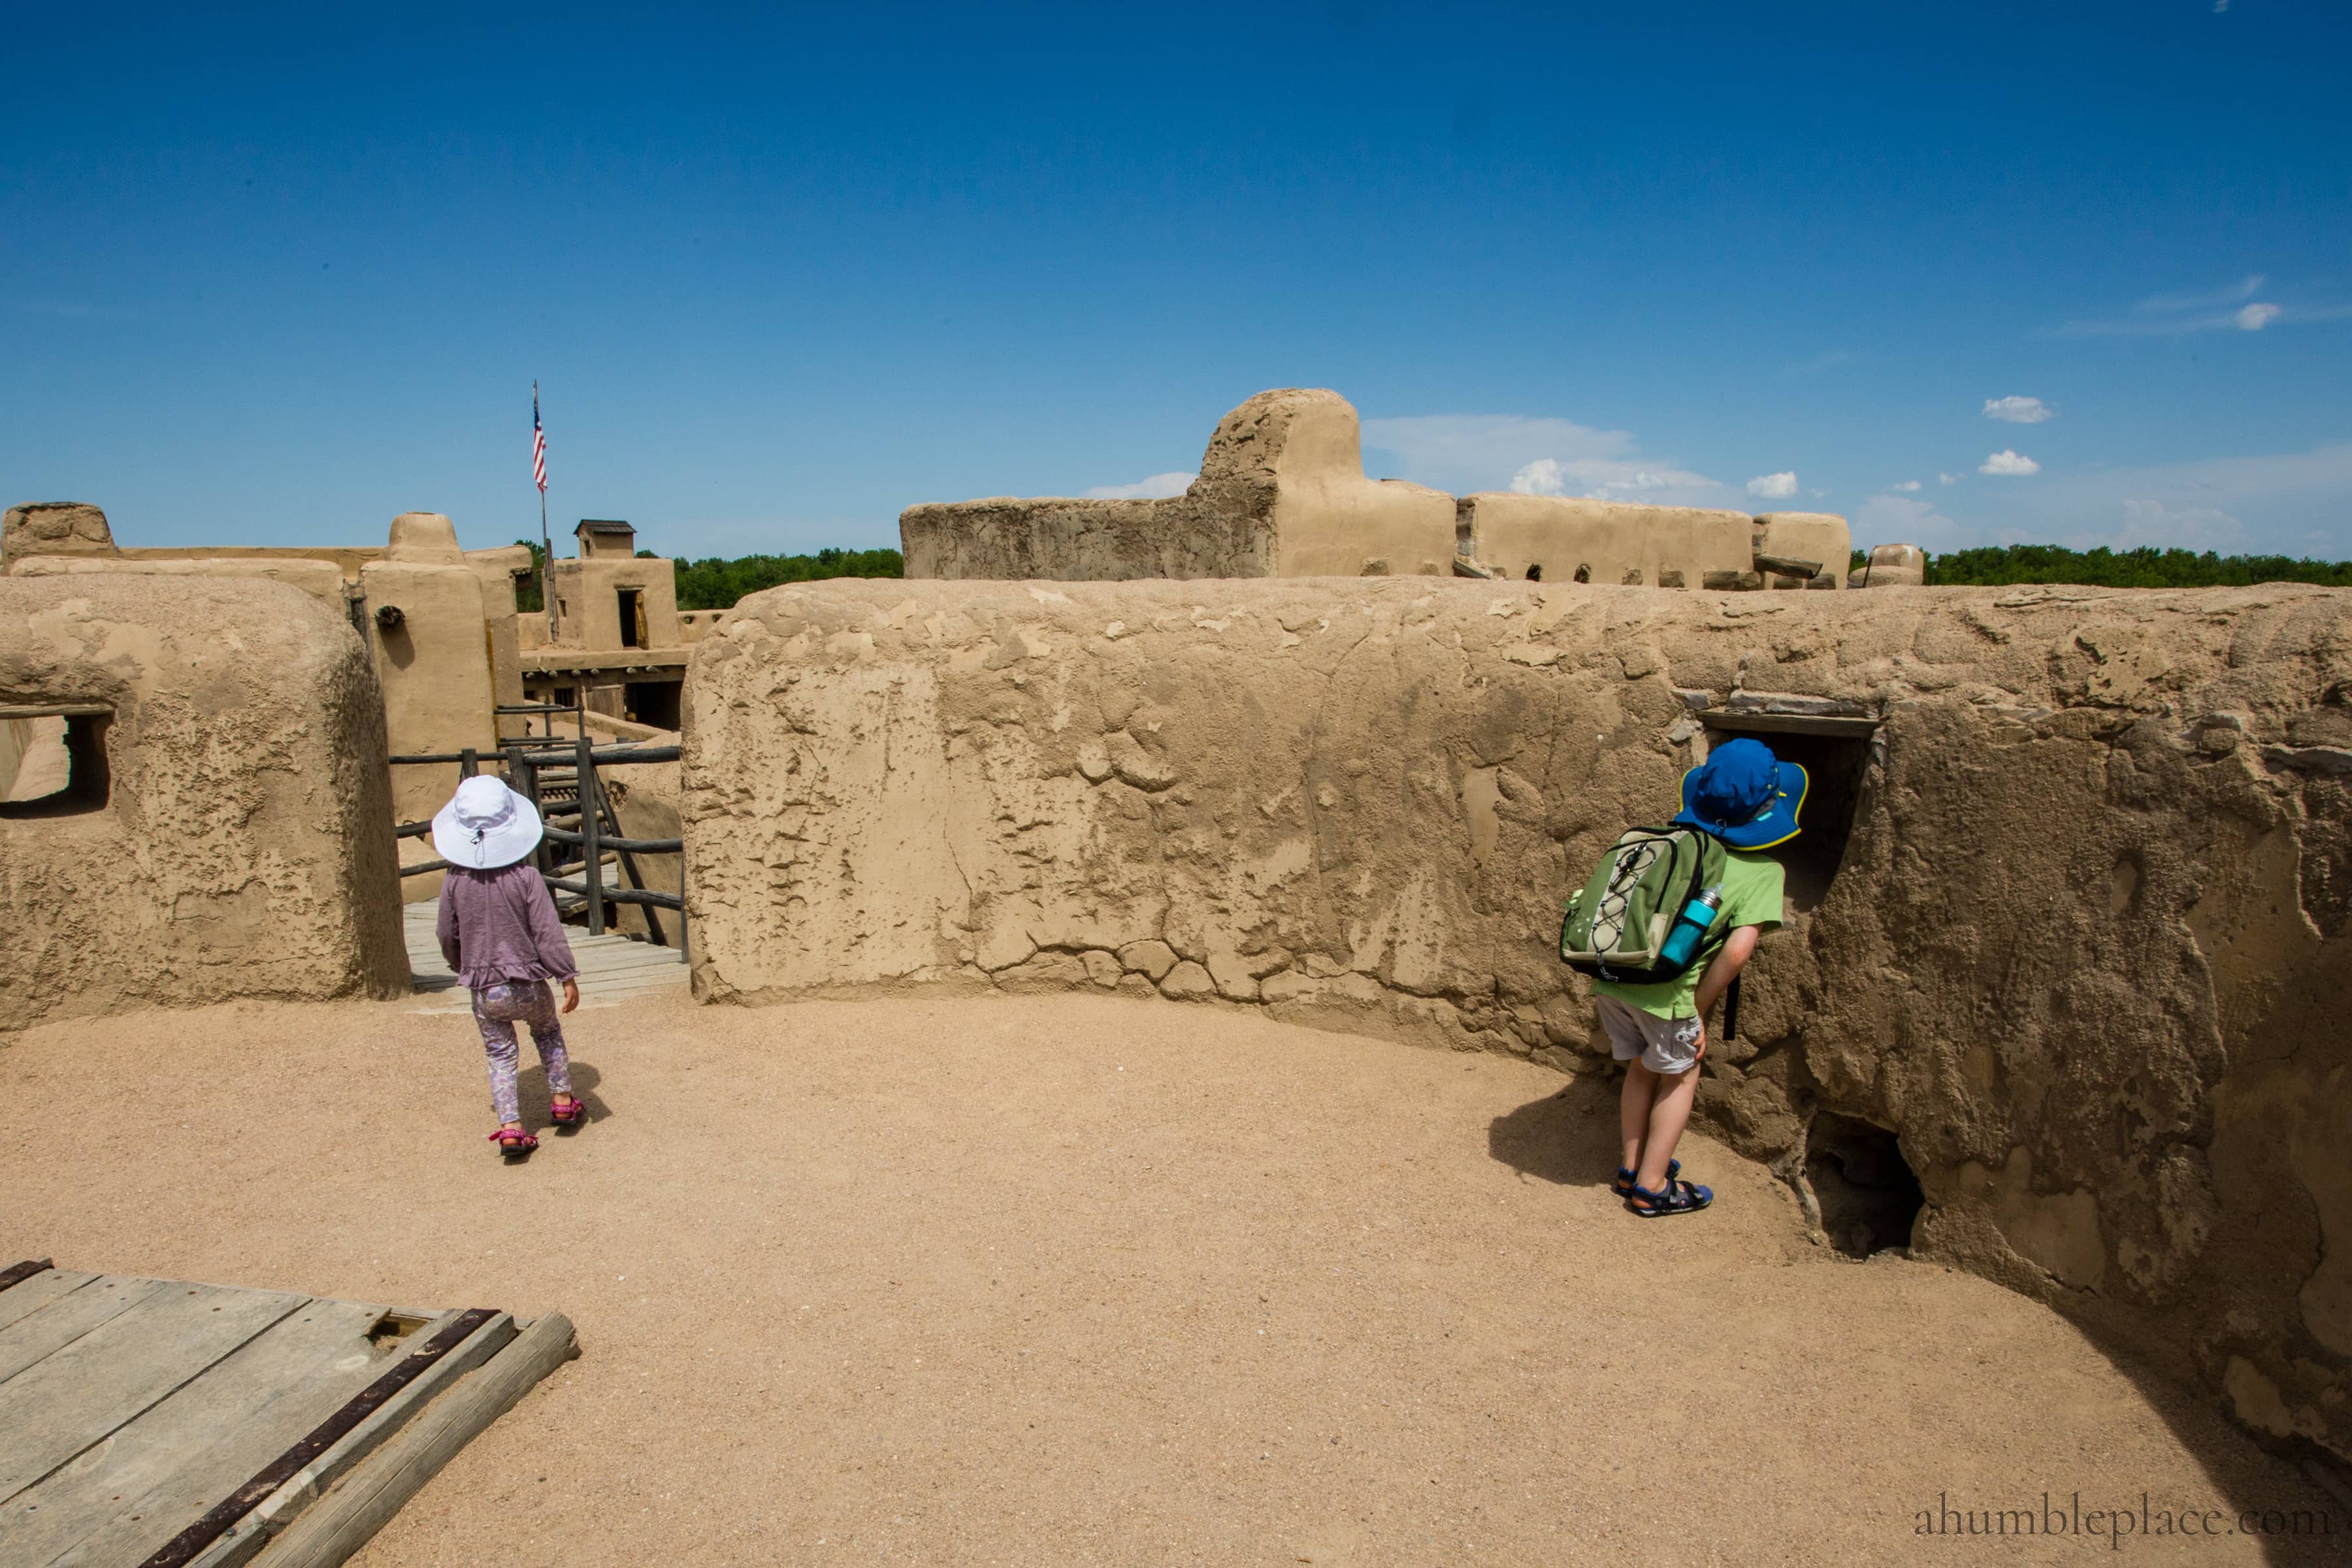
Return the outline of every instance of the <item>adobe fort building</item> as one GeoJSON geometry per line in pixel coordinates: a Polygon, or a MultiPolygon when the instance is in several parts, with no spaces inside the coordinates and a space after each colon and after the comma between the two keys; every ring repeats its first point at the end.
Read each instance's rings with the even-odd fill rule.
{"type": "MultiPolygon", "coordinates": [[[[1843,520],[1433,491],[1362,476],[1352,409],[1329,392],[1254,397],[1220,424],[1190,492],[1164,501],[996,500],[912,508],[902,521],[911,581],[803,584],[752,595],[695,638],[619,540],[591,527],[557,596],[683,647],[681,818],[698,1000],[758,1005],[852,990],[1094,993],[1228,1009],[1603,1072],[1585,990],[1552,950],[1561,900],[1621,827],[1666,813],[1683,772],[1727,737],[1757,732],[1811,771],[1786,918],[1752,964],[1739,1037],[1710,1051],[1701,1105],[1723,1137],[1785,1178],[1828,1244],[1857,1255],[1897,1246],[2037,1297],[2210,1397],[2275,1447],[2343,1469],[2352,1459],[2352,1044],[2336,1016],[2352,972],[2352,592],[2288,585],[2186,592],[1917,587],[1916,553],[1883,549],[1852,579],[1843,520]]],[[[0,816],[0,883],[16,926],[124,956],[125,980],[72,989],[65,941],[8,952],[10,990],[80,1010],[164,998],[153,976],[197,964],[207,994],[343,993],[380,986],[393,791],[367,792],[384,743],[447,745],[500,689],[497,599],[442,519],[408,514],[381,554],[162,556],[115,551],[93,514],[27,508],[9,515],[10,577],[0,581],[0,698],[10,720],[68,726],[68,783],[103,756],[110,795],[78,816],[57,795],[0,816]],[[330,935],[276,971],[247,963],[256,910],[299,910],[330,935]]],[[[515,632],[514,678],[627,686],[656,648],[570,647],[515,632]]]]}
{"type": "MultiPolygon", "coordinates": [[[[346,620],[367,649],[381,692],[388,755],[494,752],[501,736],[530,728],[531,720],[500,721],[497,707],[540,703],[584,707],[591,726],[634,738],[675,729],[688,647],[717,617],[677,612],[672,562],[636,555],[627,522],[584,521],[578,529],[580,557],[551,563],[555,616],[520,612],[517,594],[532,580],[531,552],[520,545],[463,551],[447,516],[411,511],[394,518],[384,546],[216,547],[119,547],[100,510],[74,502],[13,507],[0,521],[0,568],[15,578],[87,580],[100,578],[266,579],[297,588],[346,620]]],[[[448,763],[394,766],[391,770],[395,819],[421,822],[446,798],[456,775],[448,763]]],[[[434,897],[439,878],[430,873],[404,879],[410,900],[434,897]]],[[[433,858],[425,840],[402,840],[404,865],[433,858]]],[[[4,744],[22,751],[39,739],[26,727],[4,744]]]]}

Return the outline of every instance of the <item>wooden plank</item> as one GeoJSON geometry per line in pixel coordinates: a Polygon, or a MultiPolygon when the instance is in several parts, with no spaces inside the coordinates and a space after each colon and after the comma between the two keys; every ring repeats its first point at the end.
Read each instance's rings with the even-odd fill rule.
{"type": "MultiPolygon", "coordinates": [[[[308,1301],[303,1296],[167,1282],[0,1385],[0,1501],[7,1500],[114,1432],[225,1356],[308,1301]]],[[[79,1294],[104,1288],[103,1279],[79,1294]]]]}
{"type": "Polygon", "coordinates": [[[347,1560],[451,1458],[577,1350],[572,1323],[561,1314],[549,1313],[533,1321],[509,1346],[442,1397],[272,1542],[255,1561],[257,1568],[334,1568],[347,1560]]]}
{"type": "MultiPolygon", "coordinates": [[[[499,1312],[318,1458],[282,1484],[205,1552],[190,1561],[186,1568],[239,1568],[354,1467],[365,1459],[439,1394],[502,1350],[517,1336],[517,1325],[510,1315],[499,1312]]],[[[418,1344],[464,1314],[453,1311],[436,1320],[408,1342],[418,1344]]]]}
{"type": "Polygon", "coordinates": [[[37,1563],[106,1565],[139,1563],[333,1412],[380,1372],[387,1359],[366,1338],[383,1309],[359,1303],[311,1300],[121,1427],[87,1455],[11,1499],[0,1525],[0,1560],[37,1563]]]}
{"type": "Polygon", "coordinates": [[[38,1363],[164,1288],[163,1281],[104,1277],[61,1297],[0,1331],[0,1384],[38,1363]]]}
{"type": "Polygon", "coordinates": [[[49,1302],[100,1278],[88,1272],[50,1268],[19,1282],[16,1286],[0,1295],[0,1330],[47,1306],[49,1302]]]}

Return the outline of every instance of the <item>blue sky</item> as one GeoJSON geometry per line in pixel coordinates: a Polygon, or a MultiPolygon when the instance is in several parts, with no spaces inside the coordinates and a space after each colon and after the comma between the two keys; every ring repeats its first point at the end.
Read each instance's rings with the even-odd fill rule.
{"type": "Polygon", "coordinates": [[[9,109],[0,143],[0,500],[94,500],[126,543],[375,542],[397,510],[446,510],[470,545],[537,533],[527,428],[530,382],[543,384],[555,521],[622,515],[666,553],[896,543],[896,513],[917,500],[1165,488],[1190,474],[1219,415],[1266,386],[1329,385],[1363,413],[1369,470],[1460,490],[1510,488],[1849,514],[1859,541],[2147,542],[2352,555],[2352,7],[2310,0],[1776,5],[835,8],[808,13],[236,10],[44,9],[11,19],[9,109]]]}

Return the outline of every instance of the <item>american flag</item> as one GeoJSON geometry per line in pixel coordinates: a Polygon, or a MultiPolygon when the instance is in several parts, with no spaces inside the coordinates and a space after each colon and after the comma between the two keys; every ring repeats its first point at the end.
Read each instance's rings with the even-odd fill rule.
{"type": "Polygon", "coordinates": [[[537,387],[534,382],[533,397],[533,459],[534,478],[538,489],[543,495],[547,488],[547,476],[545,454],[546,447],[541,419],[537,387]]]}

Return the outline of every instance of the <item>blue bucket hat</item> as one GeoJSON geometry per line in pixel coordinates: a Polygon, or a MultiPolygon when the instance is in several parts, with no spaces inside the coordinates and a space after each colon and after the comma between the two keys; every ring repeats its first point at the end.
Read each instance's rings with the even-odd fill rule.
{"type": "Polygon", "coordinates": [[[1713,750],[1704,764],[1686,773],[1682,782],[1683,807],[1672,825],[1691,826],[1714,834],[1734,849],[1761,849],[1787,841],[1800,831],[1798,818],[1810,781],[1802,766],[1777,760],[1769,747],[1753,739],[1739,738],[1713,750]]]}

